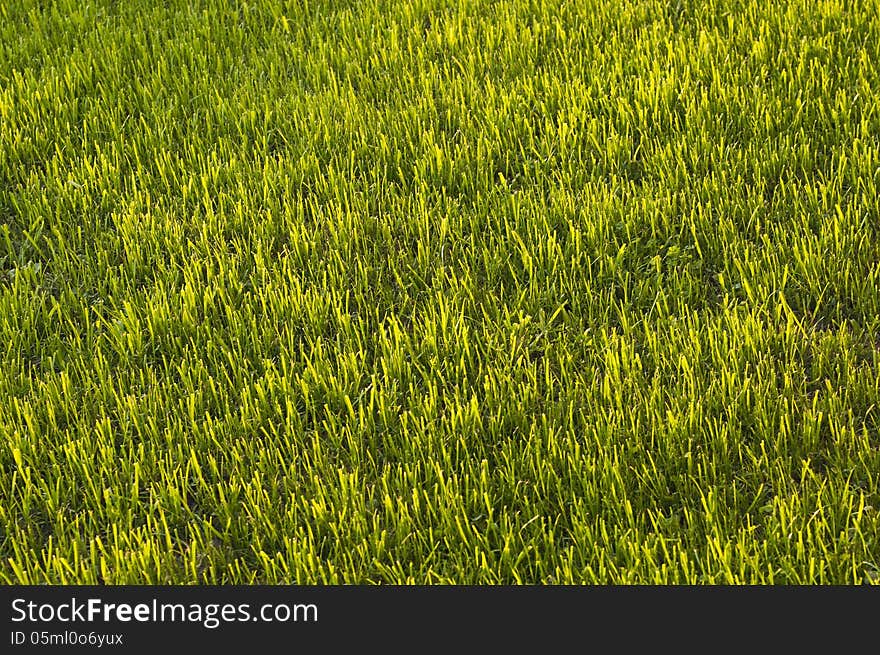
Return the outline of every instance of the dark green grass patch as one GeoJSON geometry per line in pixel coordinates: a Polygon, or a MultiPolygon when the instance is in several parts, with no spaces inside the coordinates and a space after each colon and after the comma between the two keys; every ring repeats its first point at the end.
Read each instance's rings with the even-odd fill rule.
{"type": "Polygon", "coordinates": [[[6,583],[385,582],[412,583],[875,583],[880,581],[880,20],[875,2],[460,0],[90,2],[21,0],[0,5],[0,578],[6,583]]]}

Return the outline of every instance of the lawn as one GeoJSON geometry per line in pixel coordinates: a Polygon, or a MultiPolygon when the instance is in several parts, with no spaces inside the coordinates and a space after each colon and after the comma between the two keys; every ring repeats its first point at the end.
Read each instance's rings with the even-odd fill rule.
{"type": "Polygon", "coordinates": [[[516,583],[877,584],[880,578],[880,8],[875,0],[583,0],[132,0],[12,0],[0,8],[0,583],[516,583]]]}

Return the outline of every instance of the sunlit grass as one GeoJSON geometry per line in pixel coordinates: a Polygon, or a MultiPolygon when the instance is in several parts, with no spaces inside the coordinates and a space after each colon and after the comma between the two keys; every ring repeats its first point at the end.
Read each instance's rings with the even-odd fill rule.
{"type": "Polygon", "coordinates": [[[17,0],[0,4],[0,576],[5,583],[444,583],[877,583],[880,576],[880,21],[876,2],[642,0],[186,1],[93,2],[17,0]]]}

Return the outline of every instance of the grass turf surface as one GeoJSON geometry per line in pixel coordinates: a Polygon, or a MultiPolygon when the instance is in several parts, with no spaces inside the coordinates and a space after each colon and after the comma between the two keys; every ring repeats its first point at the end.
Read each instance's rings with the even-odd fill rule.
{"type": "Polygon", "coordinates": [[[880,580],[880,195],[880,22],[876,2],[599,0],[231,2],[19,1],[0,5],[0,452],[0,580],[9,583],[375,582],[870,583],[880,580]]]}

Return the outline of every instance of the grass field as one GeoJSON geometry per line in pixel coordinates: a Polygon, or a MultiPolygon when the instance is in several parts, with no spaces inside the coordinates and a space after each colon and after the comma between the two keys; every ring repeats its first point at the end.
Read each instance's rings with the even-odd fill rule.
{"type": "Polygon", "coordinates": [[[0,3],[0,581],[7,583],[880,583],[880,14],[877,2],[730,0],[312,0],[16,1],[0,3]]]}

